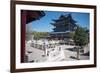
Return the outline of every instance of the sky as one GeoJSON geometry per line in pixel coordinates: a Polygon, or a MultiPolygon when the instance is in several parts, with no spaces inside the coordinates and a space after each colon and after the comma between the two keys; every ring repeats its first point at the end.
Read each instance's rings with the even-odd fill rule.
{"type": "Polygon", "coordinates": [[[57,19],[61,16],[60,15],[64,14],[62,15],[66,15],[70,13],[71,13],[72,17],[76,22],[77,20],[77,24],[82,27],[85,27],[89,29],[89,23],[90,25],[89,20],[90,20],[89,15],[90,17],[89,13],[84,13],[80,12],[82,13],[76,12],[61,12],[47,11],[43,11],[45,12],[45,16],[43,17],[39,20],[33,21],[30,23],[28,24],[31,24],[31,30],[41,32],[52,32],[54,27],[54,26],[49,23],[53,23],[52,19],[53,21],[53,19],[57,19]]]}

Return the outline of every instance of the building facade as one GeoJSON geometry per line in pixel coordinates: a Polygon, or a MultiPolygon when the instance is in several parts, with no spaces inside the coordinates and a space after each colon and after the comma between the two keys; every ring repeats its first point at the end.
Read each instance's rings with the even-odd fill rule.
{"type": "Polygon", "coordinates": [[[51,37],[60,39],[69,38],[69,36],[67,34],[71,32],[75,31],[75,30],[77,27],[76,23],[78,23],[73,19],[71,14],[67,14],[69,15],[62,15],[57,19],[53,19],[53,23],[51,23],[54,27],[53,32],[50,33],[51,37]]]}
{"type": "Polygon", "coordinates": [[[33,21],[38,20],[45,16],[45,13],[43,11],[39,11],[25,10],[21,10],[21,62],[25,62],[26,61],[25,48],[25,43],[26,45],[25,41],[30,39],[31,35],[30,35],[29,31],[27,31],[26,32],[26,28],[28,24],[29,23],[33,21]],[[29,33],[27,34],[26,35],[27,32],[29,33]]]}

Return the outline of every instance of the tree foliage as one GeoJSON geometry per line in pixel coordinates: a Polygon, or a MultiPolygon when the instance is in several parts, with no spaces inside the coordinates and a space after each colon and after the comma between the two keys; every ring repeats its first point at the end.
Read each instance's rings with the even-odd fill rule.
{"type": "Polygon", "coordinates": [[[38,32],[35,31],[31,33],[33,34],[35,39],[39,39],[45,37],[46,37],[50,34],[47,32],[38,32]]]}
{"type": "Polygon", "coordinates": [[[74,39],[73,37],[75,45],[78,46],[77,49],[77,58],[79,61],[79,53],[80,51],[78,50],[82,49],[83,46],[87,44],[88,44],[88,32],[87,34],[86,29],[78,26],[76,30],[75,29],[74,39]],[[80,47],[82,48],[79,48],[80,47]]]}
{"type": "Polygon", "coordinates": [[[74,38],[73,38],[76,45],[81,46],[86,45],[88,42],[88,35],[86,31],[87,30],[81,27],[77,27],[76,31],[75,32],[74,38]]]}
{"type": "Polygon", "coordinates": [[[74,38],[75,32],[74,31],[72,32],[67,33],[67,36],[72,39],[74,38]]]}

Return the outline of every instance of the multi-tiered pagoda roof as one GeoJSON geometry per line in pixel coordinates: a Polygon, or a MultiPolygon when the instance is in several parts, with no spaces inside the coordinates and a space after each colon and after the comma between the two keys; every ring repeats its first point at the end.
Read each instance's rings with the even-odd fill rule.
{"type": "Polygon", "coordinates": [[[77,22],[73,19],[71,14],[67,14],[69,15],[62,15],[57,19],[53,19],[53,23],[51,23],[54,27],[53,31],[54,29],[54,32],[61,32],[74,31],[76,26],[77,26],[76,23],[77,22]]]}

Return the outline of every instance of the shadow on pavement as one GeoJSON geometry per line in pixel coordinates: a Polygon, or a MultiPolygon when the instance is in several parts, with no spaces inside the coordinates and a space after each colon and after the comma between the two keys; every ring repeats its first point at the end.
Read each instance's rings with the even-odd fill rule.
{"type": "Polygon", "coordinates": [[[80,54],[84,56],[89,56],[90,54],[90,52],[86,52],[88,53],[80,54]]]}
{"type": "Polygon", "coordinates": [[[70,58],[77,60],[80,60],[76,58],[77,57],[70,56],[70,58]]]}
{"type": "Polygon", "coordinates": [[[78,50],[75,48],[69,48],[65,49],[71,51],[76,52],[78,50]]]}

